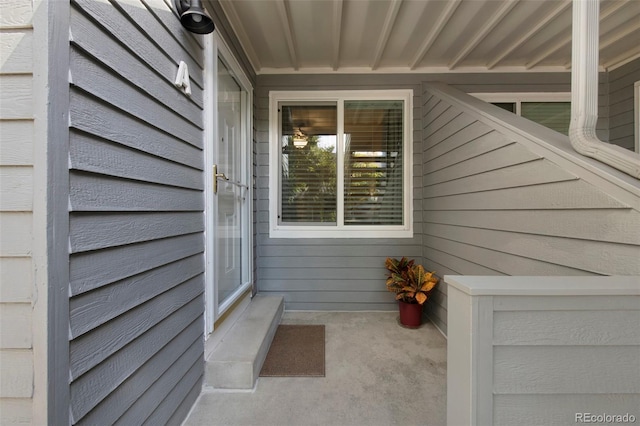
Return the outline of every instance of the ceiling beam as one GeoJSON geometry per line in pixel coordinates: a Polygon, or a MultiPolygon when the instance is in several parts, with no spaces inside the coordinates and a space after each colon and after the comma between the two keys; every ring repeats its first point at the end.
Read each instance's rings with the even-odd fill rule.
{"type": "Polygon", "coordinates": [[[378,68],[381,58],[396,20],[399,11],[403,0],[392,0],[389,6],[377,45],[375,55],[371,65],[372,71],[378,68]]]}
{"type": "MultiPolygon", "coordinates": [[[[530,69],[538,64],[559,50],[563,48],[572,41],[572,36],[570,33],[569,35],[559,40],[559,41],[543,51],[538,55],[531,61],[525,64],[525,69],[530,69]]],[[[611,6],[604,10],[600,14],[600,22],[605,19],[609,16],[617,11],[628,3],[629,0],[622,0],[620,1],[612,2],[611,6]]]]}
{"type": "Polygon", "coordinates": [[[292,27],[293,22],[287,0],[278,0],[276,3],[276,7],[282,24],[285,37],[287,44],[292,67],[297,71],[299,67],[297,55],[295,47],[295,36],[292,27]]]}
{"type": "Polygon", "coordinates": [[[454,69],[462,60],[466,58],[473,49],[496,27],[513,8],[518,2],[518,0],[508,0],[499,8],[488,22],[480,28],[480,29],[472,38],[469,42],[448,65],[449,69],[454,69]]]}
{"type": "Polygon", "coordinates": [[[232,0],[218,0],[221,6],[230,23],[232,28],[235,33],[255,72],[258,73],[262,67],[259,59],[254,49],[250,39],[235,8],[234,4],[232,0]]]}
{"type": "Polygon", "coordinates": [[[340,52],[341,36],[342,21],[343,11],[343,0],[334,0],[333,5],[333,17],[332,21],[333,25],[333,40],[332,63],[332,67],[335,72],[338,69],[339,65],[340,52]]]}
{"type": "Polygon", "coordinates": [[[573,36],[569,35],[562,38],[557,42],[553,44],[546,49],[540,53],[532,60],[525,64],[525,68],[528,70],[532,68],[562,48],[570,44],[573,36]]]}
{"type": "MultiPolygon", "coordinates": [[[[600,51],[606,48],[633,33],[640,30],[640,19],[636,17],[627,21],[626,24],[614,29],[615,30],[610,31],[601,37],[599,47],[600,51]]],[[[565,64],[565,68],[570,69],[571,65],[571,61],[565,64]]]]}
{"type": "Polygon", "coordinates": [[[550,22],[567,9],[571,4],[571,0],[565,0],[552,10],[532,28],[506,48],[502,50],[498,56],[497,56],[487,64],[488,70],[492,69],[506,57],[536,34],[550,22]]]}
{"type": "Polygon", "coordinates": [[[418,50],[410,64],[410,69],[413,71],[422,60],[450,19],[460,4],[462,0],[455,0],[446,2],[446,6],[443,14],[439,17],[436,25],[431,30],[418,50]]]}
{"type": "Polygon", "coordinates": [[[633,60],[640,58],[640,45],[635,47],[635,48],[621,54],[609,60],[603,64],[603,67],[608,70],[614,69],[627,63],[633,60]]]}

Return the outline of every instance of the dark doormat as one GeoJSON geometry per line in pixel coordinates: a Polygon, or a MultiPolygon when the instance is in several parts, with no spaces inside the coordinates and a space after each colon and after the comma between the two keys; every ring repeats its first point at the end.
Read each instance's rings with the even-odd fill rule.
{"type": "Polygon", "coordinates": [[[279,325],[276,332],[260,374],[263,377],[293,377],[297,376],[314,377],[325,377],[325,325],[279,325]]]}

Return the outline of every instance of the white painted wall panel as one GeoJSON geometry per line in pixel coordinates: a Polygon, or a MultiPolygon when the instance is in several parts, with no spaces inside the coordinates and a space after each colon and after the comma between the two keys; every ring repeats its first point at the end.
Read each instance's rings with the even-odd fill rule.
{"type": "Polygon", "coordinates": [[[13,349],[2,349],[0,352],[0,398],[31,398],[33,395],[33,354],[31,350],[13,349]]]}
{"type": "Polygon", "coordinates": [[[494,400],[495,413],[494,415],[494,426],[532,425],[561,426],[576,424],[576,414],[589,413],[599,415],[604,413],[624,415],[628,413],[637,413],[640,402],[640,395],[633,396],[617,394],[599,395],[555,395],[495,395],[494,400]]]}
{"type": "Polygon", "coordinates": [[[33,171],[32,167],[26,166],[17,166],[9,167],[5,166],[0,169],[0,211],[31,211],[33,206],[33,171]]]}
{"type": "Polygon", "coordinates": [[[33,284],[33,274],[31,258],[27,257],[0,257],[0,282],[2,282],[0,289],[0,303],[6,303],[10,302],[21,303],[26,303],[31,301],[33,284]]]}
{"type": "MultiPolygon", "coordinates": [[[[31,30],[23,30],[19,31],[3,31],[0,41],[0,73],[5,74],[31,74],[33,69],[33,61],[32,57],[33,51],[33,34],[31,30]]],[[[3,5],[3,15],[4,13],[4,3],[3,5]]]]}
{"type": "Polygon", "coordinates": [[[0,103],[0,116],[4,119],[28,119],[33,118],[33,83],[31,75],[0,75],[0,99],[3,99],[0,103]]]}
{"type": "MultiPolygon", "coordinates": [[[[0,3],[0,119],[0,424],[29,424],[33,421],[34,362],[32,329],[34,273],[31,257],[34,245],[32,240],[33,222],[34,173],[32,168],[34,161],[34,119],[33,79],[34,61],[33,2],[29,0],[5,0],[0,3]]],[[[38,389],[44,395],[44,389],[38,389]]]]}
{"type": "Polygon", "coordinates": [[[32,308],[30,303],[0,303],[0,348],[19,349],[30,349],[32,346],[32,335],[31,331],[32,325],[32,308]]]}
{"type": "Polygon", "coordinates": [[[448,367],[450,372],[448,380],[448,424],[452,426],[479,424],[512,425],[516,424],[539,425],[576,424],[576,413],[623,415],[628,414],[640,419],[640,311],[640,277],[499,277],[447,276],[449,299],[448,367]]]}
{"type": "Polygon", "coordinates": [[[18,120],[16,121],[5,121],[1,122],[2,130],[0,133],[0,166],[18,166],[33,165],[33,160],[34,126],[32,120],[18,120]]]}

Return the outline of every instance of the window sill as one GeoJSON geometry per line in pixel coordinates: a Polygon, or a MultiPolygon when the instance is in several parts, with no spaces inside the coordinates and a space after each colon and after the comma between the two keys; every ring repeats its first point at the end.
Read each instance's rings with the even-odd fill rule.
{"type": "Polygon", "coordinates": [[[355,228],[354,227],[338,229],[334,227],[302,227],[289,226],[285,227],[280,227],[270,230],[269,237],[272,238],[304,239],[339,238],[413,238],[413,230],[402,227],[368,227],[364,226],[355,228]]]}

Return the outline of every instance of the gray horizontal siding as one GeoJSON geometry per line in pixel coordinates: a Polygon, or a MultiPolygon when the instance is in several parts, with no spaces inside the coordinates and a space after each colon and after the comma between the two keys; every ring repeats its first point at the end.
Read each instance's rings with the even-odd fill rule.
{"type": "MultiPolygon", "coordinates": [[[[589,265],[595,256],[588,254],[583,262],[556,261],[554,256],[562,258],[565,251],[581,247],[581,240],[593,240],[580,250],[609,250],[605,243],[635,243],[637,227],[632,225],[638,213],[616,208],[625,206],[611,197],[595,191],[586,200],[583,194],[591,191],[590,186],[485,124],[441,102],[421,89],[423,82],[441,81],[468,93],[519,92],[570,92],[570,73],[527,74],[335,75],[258,75],[254,105],[256,142],[255,151],[256,198],[255,224],[258,286],[261,292],[284,295],[288,309],[395,309],[391,294],[385,296],[383,260],[388,256],[417,258],[437,273],[494,275],[527,274],[580,275],[604,272],[608,267],[604,259],[589,265]],[[269,237],[269,98],[270,90],[350,90],[414,88],[414,238],[409,240],[341,239],[273,239],[269,237]],[[486,247],[482,239],[499,234],[505,237],[486,247]],[[510,236],[516,236],[521,245],[516,251],[510,248],[510,236]],[[558,235],[573,241],[555,244],[558,235]],[[540,248],[535,235],[547,236],[540,248]],[[575,222],[574,217],[566,212],[576,212],[581,222],[575,222]],[[624,225],[602,226],[612,220],[624,225]],[[351,295],[361,290],[360,302],[351,295]],[[549,247],[549,256],[538,256],[549,247]]],[[[441,285],[430,301],[436,324],[446,331],[446,289],[441,285]]],[[[603,79],[600,100],[602,108],[607,109],[606,83],[603,79]]],[[[631,246],[620,263],[627,262],[635,253],[631,246]]],[[[606,116],[597,124],[600,130],[607,128],[606,116]]]]}
{"type": "MultiPolygon", "coordinates": [[[[274,239],[269,237],[269,158],[268,99],[270,90],[371,89],[388,89],[409,88],[414,90],[414,151],[419,153],[420,135],[420,88],[418,80],[406,79],[395,80],[387,77],[361,80],[340,75],[330,79],[325,76],[258,76],[257,80],[255,120],[257,141],[256,150],[256,225],[258,289],[263,294],[283,295],[287,309],[302,310],[387,310],[396,309],[393,295],[386,291],[384,261],[387,256],[409,256],[421,261],[420,234],[414,232],[414,238],[392,239],[274,239]]],[[[421,229],[421,212],[416,208],[414,222],[415,229],[421,229]]],[[[420,179],[415,179],[414,202],[416,206],[420,202],[416,197],[420,192],[420,179]]],[[[421,173],[421,161],[414,161],[414,176],[419,177],[421,173]]]]}
{"type": "Polygon", "coordinates": [[[637,59],[627,64],[614,70],[609,73],[609,142],[634,151],[635,122],[634,117],[634,83],[640,80],[640,59],[637,59]]]}
{"type": "MultiPolygon", "coordinates": [[[[424,261],[427,267],[441,274],[466,275],[577,275],[603,274],[640,275],[640,213],[615,197],[580,178],[580,174],[563,169],[539,153],[534,153],[520,140],[496,126],[433,94],[425,83],[423,97],[423,173],[422,192],[424,261]]],[[[439,285],[429,304],[430,316],[441,329],[446,330],[446,289],[439,285]]],[[[496,110],[487,104],[485,113],[496,110]]]]}
{"type": "Polygon", "coordinates": [[[634,414],[637,418],[640,399],[640,364],[638,360],[640,340],[640,314],[637,296],[622,296],[537,297],[503,296],[493,297],[493,404],[494,424],[505,425],[522,423],[541,424],[567,424],[575,421],[575,413],[634,414]]]}
{"type": "Polygon", "coordinates": [[[131,424],[180,422],[197,396],[203,373],[204,239],[203,202],[203,39],[183,31],[169,3],[161,0],[97,2],[90,0],[73,0],[71,10],[69,184],[70,297],[69,342],[70,411],[73,424],[131,424]],[[189,98],[172,84],[180,61],[188,63],[193,93],[189,98]]]}

